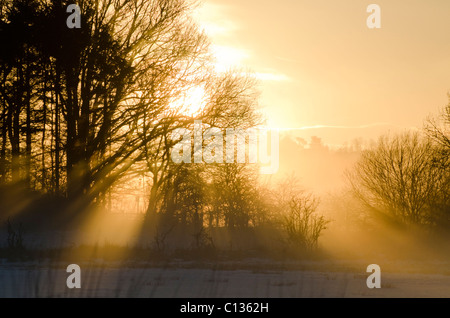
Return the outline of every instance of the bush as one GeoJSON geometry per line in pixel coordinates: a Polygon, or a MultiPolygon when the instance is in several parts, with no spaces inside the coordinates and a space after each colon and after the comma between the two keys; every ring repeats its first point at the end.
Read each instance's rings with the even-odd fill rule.
{"type": "Polygon", "coordinates": [[[318,199],[309,194],[297,194],[291,198],[287,215],[285,215],[283,223],[287,233],[290,242],[307,250],[313,250],[317,249],[319,236],[321,235],[322,231],[326,229],[326,225],[330,222],[322,216],[315,213],[319,203],[318,199]]]}

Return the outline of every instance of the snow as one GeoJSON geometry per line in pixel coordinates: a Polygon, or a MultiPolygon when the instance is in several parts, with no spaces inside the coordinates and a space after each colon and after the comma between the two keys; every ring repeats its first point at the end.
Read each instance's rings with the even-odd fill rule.
{"type": "MultiPolygon", "coordinates": [[[[264,266],[242,269],[215,263],[199,265],[186,263],[178,264],[168,264],[142,268],[143,263],[130,266],[119,266],[115,263],[92,262],[81,265],[81,289],[70,289],[66,287],[66,280],[69,275],[66,271],[67,264],[40,264],[36,262],[22,263],[12,263],[0,260],[0,297],[170,297],[193,298],[203,297],[210,298],[230,297],[235,298],[243,297],[258,298],[287,297],[291,298],[310,297],[450,297],[450,277],[448,273],[381,272],[381,289],[369,289],[366,285],[366,280],[369,274],[364,269],[360,271],[350,270],[343,270],[341,265],[336,271],[323,269],[330,266],[317,266],[318,270],[300,270],[275,268],[263,269],[264,266]]],[[[443,267],[450,268],[447,262],[443,267]]],[[[312,264],[306,264],[309,269],[312,264]]]]}

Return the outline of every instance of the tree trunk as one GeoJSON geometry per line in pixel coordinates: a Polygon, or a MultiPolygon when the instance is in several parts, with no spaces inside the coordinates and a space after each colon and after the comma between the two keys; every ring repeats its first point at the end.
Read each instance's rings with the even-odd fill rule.
{"type": "Polygon", "coordinates": [[[31,125],[31,95],[30,72],[30,64],[27,60],[26,72],[25,76],[26,96],[26,137],[25,160],[25,179],[24,177],[26,187],[30,189],[31,183],[31,150],[32,146],[31,125]]]}
{"type": "Polygon", "coordinates": [[[41,149],[42,153],[41,158],[41,174],[42,172],[41,181],[41,186],[43,190],[47,190],[46,183],[46,177],[47,179],[46,173],[45,152],[45,141],[46,135],[47,113],[46,92],[47,84],[47,75],[46,70],[44,64],[43,79],[43,92],[42,96],[43,104],[43,121],[42,128],[41,149]]]}
{"type": "Polygon", "coordinates": [[[60,108],[59,104],[60,84],[60,75],[57,66],[56,68],[55,91],[55,111],[54,130],[55,152],[54,157],[55,155],[54,170],[54,190],[57,195],[60,191],[60,143],[59,122],[59,118],[60,108]]]}

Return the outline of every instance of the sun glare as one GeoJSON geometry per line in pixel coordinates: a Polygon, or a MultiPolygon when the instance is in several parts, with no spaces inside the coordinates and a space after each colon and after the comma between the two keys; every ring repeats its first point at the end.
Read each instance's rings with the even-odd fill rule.
{"type": "Polygon", "coordinates": [[[188,89],[180,96],[175,99],[172,103],[172,107],[178,109],[183,113],[190,116],[193,116],[199,112],[206,104],[205,97],[206,94],[203,86],[195,86],[188,89]]]}
{"type": "Polygon", "coordinates": [[[250,56],[245,50],[227,46],[216,45],[212,45],[211,49],[214,55],[215,59],[214,65],[217,72],[224,72],[229,70],[230,68],[242,66],[242,61],[250,56]]]}

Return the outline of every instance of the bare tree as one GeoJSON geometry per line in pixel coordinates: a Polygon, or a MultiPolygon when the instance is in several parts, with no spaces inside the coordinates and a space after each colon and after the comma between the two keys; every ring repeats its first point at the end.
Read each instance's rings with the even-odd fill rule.
{"type": "MultiPolygon", "coordinates": [[[[190,93],[182,91],[190,88],[194,85],[204,87],[205,93],[204,100],[205,106],[199,113],[192,117],[187,116],[179,109],[171,110],[172,113],[163,124],[164,133],[159,137],[147,142],[144,146],[144,156],[148,171],[151,173],[152,183],[148,210],[148,214],[157,213],[157,207],[162,200],[164,185],[168,177],[178,166],[173,164],[170,157],[171,149],[179,140],[171,140],[170,133],[176,128],[193,129],[194,120],[200,120],[205,127],[223,128],[231,128],[238,127],[243,129],[256,126],[262,122],[261,117],[257,110],[257,97],[256,82],[248,76],[231,72],[223,74],[217,74],[208,68],[208,73],[196,74],[199,70],[195,69],[189,77],[196,80],[185,86],[181,86],[178,93],[190,93]]],[[[193,149],[192,154],[202,149],[193,149]]],[[[201,58],[200,54],[194,58],[201,58]]],[[[188,84],[184,80],[183,85],[188,84]]],[[[206,70],[200,69],[201,73],[206,70]]]]}
{"type": "Polygon", "coordinates": [[[355,194],[368,206],[376,211],[383,212],[406,224],[425,224],[431,222],[432,206],[442,193],[448,193],[448,188],[446,188],[444,175],[441,169],[432,163],[437,150],[434,144],[428,139],[422,137],[417,133],[404,133],[396,136],[384,136],[380,138],[376,146],[372,149],[363,151],[360,159],[352,170],[346,174],[355,194]]]}
{"type": "Polygon", "coordinates": [[[290,198],[288,211],[284,216],[284,221],[283,223],[288,236],[289,241],[297,246],[305,248],[308,250],[315,250],[318,246],[318,241],[319,237],[329,221],[326,220],[324,216],[315,213],[319,203],[318,199],[313,196],[314,195],[303,193],[298,193],[298,194],[290,198]]]}
{"type": "Polygon", "coordinates": [[[254,203],[258,198],[256,194],[257,186],[257,174],[255,168],[247,164],[231,163],[218,164],[211,168],[211,182],[212,210],[211,212],[217,219],[216,223],[222,223],[229,228],[243,228],[251,226],[251,221],[254,215],[258,212],[255,208],[259,207],[254,203]]]}
{"type": "Polygon", "coordinates": [[[442,110],[439,115],[428,119],[425,126],[425,131],[428,137],[436,144],[437,150],[432,164],[442,172],[442,188],[443,190],[437,200],[433,203],[434,217],[435,222],[448,231],[450,230],[450,148],[450,101],[442,110]]]}
{"type": "Polygon", "coordinates": [[[312,194],[302,189],[297,178],[293,175],[279,182],[275,193],[275,197],[277,213],[275,218],[277,218],[280,225],[287,235],[288,241],[295,246],[301,248],[311,251],[317,249],[319,237],[326,228],[326,225],[330,222],[323,216],[316,213],[319,203],[319,199],[312,194]]]}
{"type": "MultiPolygon", "coordinates": [[[[427,119],[425,127],[425,130],[428,136],[438,143],[443,148],[444,154],[447,158],[450,157],[450,101],[447,105],[446,105],[438,116],[433,118],[433,117],[427,119]]],[[[450,92],[448,96],[450,100],[450,92]]]]}

